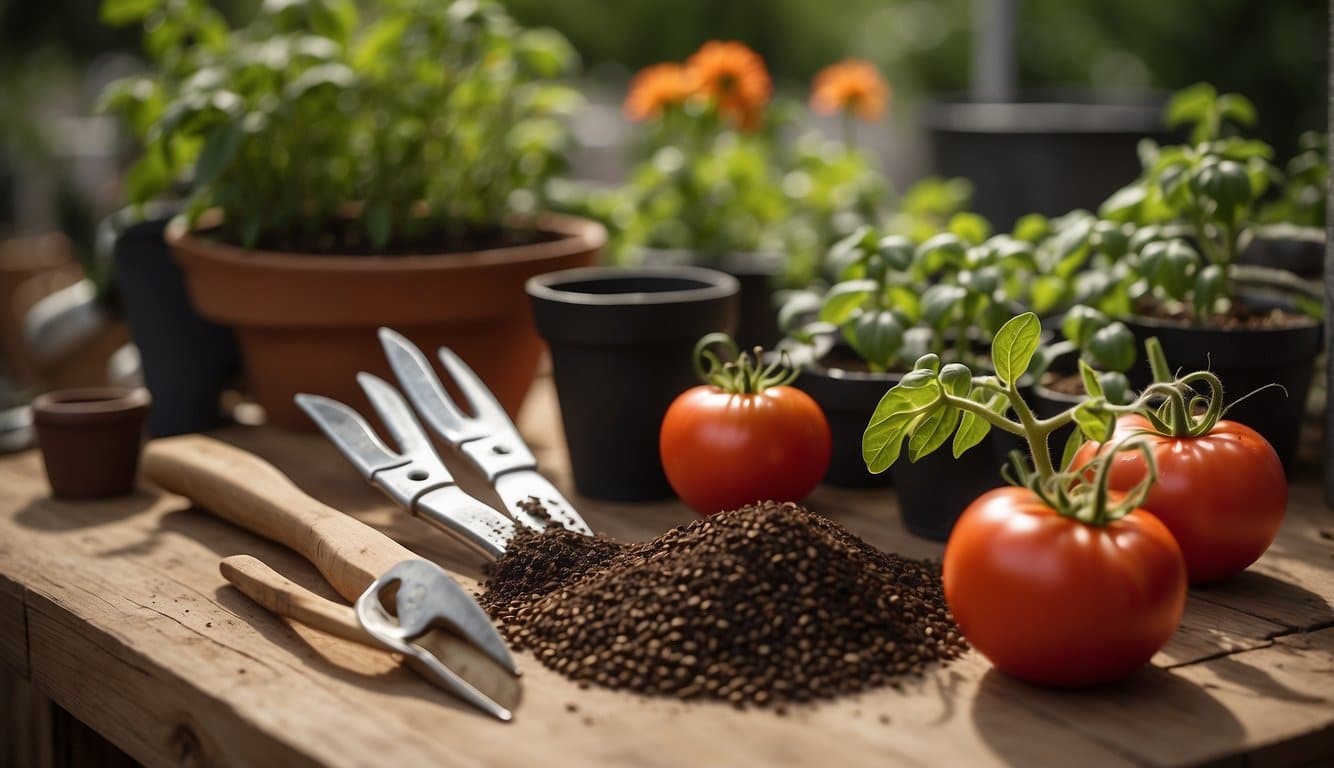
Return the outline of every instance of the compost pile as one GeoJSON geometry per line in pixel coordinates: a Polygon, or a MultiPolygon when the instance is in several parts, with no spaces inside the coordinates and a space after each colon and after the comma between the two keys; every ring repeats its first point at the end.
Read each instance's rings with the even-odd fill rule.
{"type": "Polygon", "coordinates": [[[688,699],[718,699],[740,706],[776,706],[851,693],[880,686],[960,655],[966,647],[946,608],[937,566],[880,552],[838,525],[795,504],[762,503],[691,523],[642,544],[621,544],[604,537],[587,537],[561,530],[519,535],[494,567],[481,600],[514,645],[532,650],[543,664],[585,684],[688,699]]]}

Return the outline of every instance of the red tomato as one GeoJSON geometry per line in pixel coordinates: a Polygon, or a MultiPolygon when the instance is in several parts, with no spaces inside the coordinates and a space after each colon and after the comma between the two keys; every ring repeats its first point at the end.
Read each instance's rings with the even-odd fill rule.
{"type": "Polygon", "coordinates": [[[666,411],[660,435],[660,455],[667,478],[675,492],[698,513],[708,515],[737,508],[760,500],[798,501],[808,495],[822,480],[831,456],[832,440],[828,423],[818,404],[803,391],[787,386],[775,386],[755,394],[730,394],[715,386],[701,385],[682,393],[666,411]]]}
{"type": "Polygon", "coordinates": [[[1000,670],[1027,681],[1056,686],[1081,686],[1123,678],[1145,664],[1173,636],[1182,616],[1187,592],[1186,573],[1180,550],[1166,527],[1150,514],[1138,509],[1104,526],[1090,525],[1057,513],[1027,488],[1008,487],[991,490],[972,503],[958,520],[947,543],[943,564],[943,584],[948,605],[964,637],[1000,670]]]}
{"type": "MultiPolygon", "coordinates": [[[[1154,434],[1148,421],[1137,415],[1119,419],[1111,444],[1137,432],[1146,432],[1156,460],[1159,476],[1143,505],[1165,524],[1176,538],[1185,558],[1191,584],[1216,581],[1240,572],[1257,560],[1275,539],[1286,510],[1288,490],[1283,467],[1273,447],[1254,430],[1242,424],[1225,420],[1218,422],[1208,434],[1197,438],[1180,438],[1154,434]]],[[[1140,482],[1146,473],[1142,454],[1132,451],[1116,455],[1110,476],[1110,488],[1124,491],[1140,482]]],[[[1100,446],[1089,442],[1077,452],[1074,466],[1082,466],[1094,457],[1100,446]]]]}

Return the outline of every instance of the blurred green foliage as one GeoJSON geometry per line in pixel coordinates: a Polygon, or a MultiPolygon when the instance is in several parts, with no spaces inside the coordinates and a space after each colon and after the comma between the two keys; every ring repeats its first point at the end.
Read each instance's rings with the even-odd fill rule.
{"type": "MultiPolygon", "coordinates": [[[[1174,90],[1198,81],[1214,82],[1220,90],[1245,92],[1254,98],[1261,117],[1255,134],[1274,145],[1281,156],[1292,155],[1299,130],[1324,126],[1329,5],[1318,0],[1022,0],[1017,28],[1021,87],[1041,89],[1094,88],[1174,90]]],[[[600,64],[619,63],[632,70],[661,61],[679,59],[709,38],[742,40],[762,54],[778,81],[803,85],[823,66],[847,56],[865,57],[880,66],[899,95],[965,90],[968,85],[971,0],[725,0],[561,0],[503,0],[523,23],[550,25],[566,33],[594,72],[600,64]]]]}

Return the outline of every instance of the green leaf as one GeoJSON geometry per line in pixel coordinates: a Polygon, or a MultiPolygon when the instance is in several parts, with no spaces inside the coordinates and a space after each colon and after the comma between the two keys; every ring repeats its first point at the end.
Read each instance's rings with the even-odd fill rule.
{"type": "Polygon", "coordinates": [[[1225,282],[1225,274],[1223,269],[1220,265],[1212,264],[1201,269],[1195,279],[1193,289],[1193,304],[1196,315],[1202,317],[1212,314],[1216,303],[1223,293],[1225,282]]]}
{"type": "Polygon", "coordinates": [[[521,63],[536,76],[542,78],[552,78],[560,76],[570,71],[578,60],[578,56],[573,47],[565,37],[554,29],[544,28],[522,31],[516,42],[516,52],[521,63]]]}
{"type": "Polygon", "coordinates": [[[1079,404],[1075,409],[1073,417],[1080,430],[1087,438],[1096,442],[1105,442],[1111,437],[1114,426],[1114,419],[1111,414],[1101,414],[1094,409],[1095,400],[1091,399],[1079,404]]]}
{"type": "Polygon", "coordinates": [[[161,6],[166,0],[104,0],[100,9],[100,21],[110,26],[121,26],[141,21],[161,6]]]}
{"type": "Polygon", "coordinates": [[[1201,82],[1180,90],[1171,96],[1164,108],[1164,118],[1168,127],[1175,127],[1200,121],[1206,118],[1213,109],[1217,94],[1215,88],[1209,83],[1201,82]]]}
{"type": "MultiPolygon", "coordinates": [[[[1125,372],[1134,364],[1136,356],[1136,341],[1134,335],[1123,322],[1113,322],[1098,330],[1090,338],[1084,348],[1086,353],[1100,370],[1125,372]]],[[[1098,395],[1091,389],[1088,393],[1093,396],[1098,395]]]]}
{"type": "Polygon", "coordinates": [[[961,267],[965,259],[967,246],[958,236],[951,232],[945,232],[934,236],[919,245],[916,251],[915,260],[927,274],[933,274],[947,267],[961,267]]]}
{"type": "Polygon", "coordinates": [[[853,280],[835,284],[825,296],[819,315],[820,320],[840,325],[850,319],[875,293],[880,287],[874,280],[853,280]]]}
{"type": "Polygon", "coordinates": [[[201,186],[206,186],[213,183],[227,167],[239,148],[243,134],[239,124],[233,121],[221,124],[214,128],[207,137],[196,160],[194,184],[201,186]]]}
{"type": "Polygon", "coordinates": [[[905,272],[911,267],[916,249],[908,238],[898,235],[888,235],[880,240],[877,246],[877,251],[886,265],[892,270],[899,272],[905,272]]]}
{"type": "Polygon", "coordinates": [[[1129,403],[1133,394],[1131,390],[1129,381],[1124,373],[1116,371],[1109,371],[1098,375],[1098,383],[1106,400],[1111,403],[1121,405],[1129,403]]]}
{"type": "Polygon", "coordinates": [[[1049,219],[1040,214],[1033,213],[1022,216],[1017,220],[1013,229],[1013,238],[1035,244],[1046,238],[1050,231],[1049,219]]]}
{"type": "Polygon", "coordinates": [[[804,324],[805,319],[817,315],[823,304],[823,297],[813,290],[802,290],[789,292],[778,313],[778,323],[781,330],[788,332],[804,324]]]}
{"type": "Polygon", "coordinates": [[[1241,125],[1250,126],[1256,122],[1257,116],[1256,109],[1251,101],[1241,94],[1231,93],[1220,96],[1217,100],[1217,108],[1221,117],[1231,120],[1241,125]]]}
{"type": "Polygon", "coordinates": [[[1033,310],[1041,315],[1045,315],[1056,309],[1065,301],[1067,290],[1069,284],[1067,280],[1057,276],[1049,275],[1040,275],[1031,282],[1030,297],[1033,310]]]}
{"type": "Polygon", "coordinates": [[[985,218],[978,214],[970,212],[961,212],[953,215],[948,222],[947,229],[961,240],[970,245],[976,245],[981,243],[989,237],[991,232],[991,225],[985,218]]]}
{"type": "Polygon", "coordinates": [[[1079,371],[1085,390],[1087,396],[1096,398],[1104,395],[1103,390],[1096,371],[1088,365],[1084,359],[1080,358],[1078,362],[1079,371]]]}
{"type": "Polygon", "coordinates": [[[901,453],[903,440],[912,424],[943,405],[939,400],[939,384],[932,373],[926,371],[924,376],[905,376],[903,380],[882,397],[863,435],[862,446],[863,459],[869,471],[876,473],[882,472],[894,463],[901,453]]]}
{"type": "Polygon", "coordinates": [[[912,427],[909,439],[909,460],[914,463],[941,447],[954,432],[960,421],[961,412],[958,408],[942,405],[927,417],[912,427]]]}
{"type": "Polygon", "coordinates": [[[1163,245],[1160,258],[1155,259],[1156,263],[1151,279],[1171,297],[1178,300],[1184,299],[1193,286],[1200,260],[1198,253],[1183,240],[1175,239],[1165,244],[1155,243],[1152,247],[1163,245]]]}
{"type": "MultiPolygon", "coordinates": [[[[952,449],[953,456],[957,459],[970,449],[981,443],[992,429],[991,423],[981,416],[971,411],[963,411],[960,424],[955,434],[952,449]]],[[[1003,413],[1005,405],[1005,397],[996,393],[986,405],[987,409],[997,413],[1003,413]]],[[[978,390],[972,399],[976,400],[979,395],[984,394],[983,390],[978,390]]]]}
{"type": "Polygon", "coordinates": [[[938,378],[945,392],[958,397],[966,397],[972,391],[972,372],[967,366],[959,363],[951,363],[940,369],[938,378]]]}
{"type": "Polygon", "coordinates": [[[1085,440],[1081,430],[1076,428],[1071,430],[1065,442],[1060,463],[1061,471],[1069,471],[1074,458],[1078,451],[1086,441],[1085,440]]]}
{"type": "Polygon", "coordinates": [[[967,297],[967,290],[960,286],[946,283],[939,283],[926,289],[922,297],[922,320],[930,327],[940,329],[952,323],[962,302],[967,297]]]}
{"type": "Polygon", "coordinates": [[[997,333],[992,344],[992,361],[998,377],[1007,384],[1012,384],[1027,370],[1030,362],[1040,343],[1041,327],[1038,317],[1031,312],[1026,312],[1007,321],[997,333]]]}
{"type": "Polygon", "coordinates": [[[1098,214],[1102,218],[1122,222],[1134,222],[1137,218],[1147,195],[1147,187],[1141,182],[1137,181],[1126,186],[1111,195],[1099,208],[1098,214]]]}
{"type": "Polygon", "coordinates": [[[851,324],[843,326],[844,336],[856,352],[872,366],[873,370],[884,371],[896,360],[903,345],[903,328],[891,311],[866,312],[855,319],[851,324]]]}

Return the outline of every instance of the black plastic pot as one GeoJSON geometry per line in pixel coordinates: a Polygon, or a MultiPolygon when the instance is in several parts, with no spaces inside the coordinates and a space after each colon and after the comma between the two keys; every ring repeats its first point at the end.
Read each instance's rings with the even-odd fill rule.
{"type": "Polygon", "coordinates": [[[163,240],[163,231],[171,216],[167,210],[153,211],[149,219],[138,221],[128,209],[105,219],[99,233],[99,246],[111,250],[124,313],[140,355],[146,385],[153,399],[148,418],[148,432],[155,437],[203,431],[218,425],[222,419],[219,400],[222,390],[240,371],[240,361],[232,330],[203,319],[191,305],[180,271],[163,240]]]}
{"type": "MultiPolygon", "coordinates": [[[[1161,341],[1167,361],[1173,368],[1185,371],[1208,369],[1217,374],[1223,383],[1226,400],[1230,402],[1271,383],[1280,385],[1283,390],[1271,387],[1249,397],[1228,412],[1227,418],[1252,426],[1272,444],[1286,468],[1290,466],[1297,448],[1316,357],[1321,349],[1322,326],[1312,319],[1296,327],[1235,330],[1189,327],[1142,316],[1125,320],[1141,347],[1147,338],[1155,336],[1161,341]]],[[[1129,374],[1132,386],[1140,390],[1153,380],[1147,362],[1142,356],[1129,374]]]]}
{"type": "Polygon", "coordinates": [[[738,280],[718,271],[694,267],[646,268],[589,268],[560,271],[532,278],[527,283],[538,331],[550,344],[556,386],[576,487],[586,497],[617,501],[640,501],[670,498],[673,494],[660,464],[658,441],[662,418],[674,398],[697,382],[693,371],[692,354],[695,343],[708,332],[736,330],[738,280]]]}
{"type": "Polygon", "coordinates": [[[1000,230],[1007,230],[1018,217],[1033,212],[1056,216],[1076,208],[1095,210],[1109,195],[1137,177],[1141,171],[1136,145],[1146,135],[1162,141],[1172,138],[1161,129],[1161,112],[1156,104],[1140,100],[1130,103],[1101,103],[1089,94],[1033,94],[1013,103],[986,103],[959,99],[941,100],[927,109],[934,172],[945,177],[960,176],[970,179],[975,190],[971,209],[989,218],[1000,230]]]}
{"type": "Polygon", "coordinates": [[[1323,229],[1308,227],[1300,227],[1284,224],[1258,228],[1238,258],[1238,263],[1266,266],[1292,272],[1303,278],[1319,280],[1324,272],[1325,250],[1325,233],[1323,229]]]}
{"type": "Polygon", "coordinates": [[[866,488],[887,486],[892,482],[890,473],[872,474],[867,470],[861,450],[862,436],[881,398],[899,381],[900,375],[850,371],[840,369],[808,368],[802,370],[794,384],[813,398],[821,407],[830,425],[832,440],[832,452],[830,464],[824,479],[825,484],[846,488],[866,488]]]}
{"type": "Polygon", "coordinates": [[[948,444],[913,464],[904,453],[889,470],[898,496],[901,516],[905,527],[914,535],[937,541],[946,540],[959,516],[973,501],[984,493],[1004,484],[992,452],[987,450],[987,445],[978,445],[956,460],[948,444]]]}
{"type": "Polygon", "coordinates": [[[734,276],[739,284],[739,310],[736,339],[743,350],[758,346],[771,349],[782,337],[777,320],[778,310],[774,297],[777,279],[783,268],[782,255],[764,252],[735,252],[716,257],[709,257],[689,250],[640,249],[641,259],[646,266],[701,266],[718,270],[734,276]]]}

